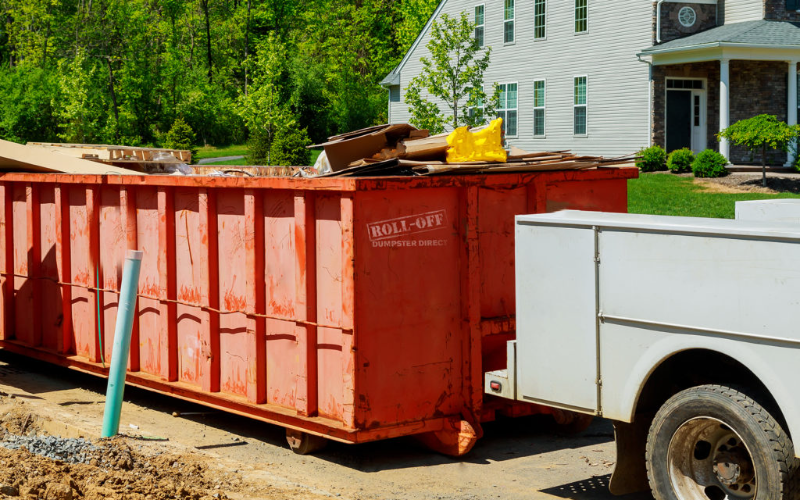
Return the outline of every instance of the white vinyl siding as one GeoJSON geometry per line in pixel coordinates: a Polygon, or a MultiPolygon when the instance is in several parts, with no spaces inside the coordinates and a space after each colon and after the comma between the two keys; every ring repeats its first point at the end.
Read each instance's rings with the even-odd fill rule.
{"type": "MultiPolygon", "coordinates": [[[[559,2],[547,1],[547,41],[536,41],[530,29],[520,31],[514,45],[502,45],[503,35],[499,32],[504,20],[503,2],[448,0],[442,6],[440,14],[456,17],[465,12],[471,17],[477,2],[485,3],[486,46],[492,46],[491,61],[484,75],[487,94],[493,94],[493,82],[518,82],[517,138],[508,138],[508,143],[527,151],[570,150],[578,154],[602,155],[612,157],[633,153],[650,144],[649,88],[650,84],[648,66],[638,61],[635,54],[652,44],[652,4],[589,1],[590,35],[574,35],[574,0],[559,2]],[[574,137],[574,77],[578,75],[589,75],[589,136],[574,137]],[[546,80],[546,137],[534,137],[534,80],[546,80]]],[[[411,80],[422,71],[420,57],[430,57],[426,46],[430,39],[430,32],[426,32],[400,71],[401,103],[390,103],[392,123],[408,123],[411,117],[405,100],[405,92],[411,80]]],[[[531,25],[534,18],[534,0],[524,1],[516,0],[515,18],[531,25]]],[[[437,99],[431,99],[443,110],[448,109],[446,103],[437,99]]]]}
{"type": "Polygon", "coordinates": [[[504,21],[503,25],[504,41],[505,44],[510,44],[515,42],[515,0],[504,0],[504,21]]]}
{"type": "Polygon", "coordinates": [[[475,117],[476,115],[480,118],[484,116],[485,103],[483,99],[478,99],[477,106],[469,108],[468,113],[470,117],[475,117]]]}
{"type": "MultiPolygon", "coordinates": [[[[724,9],[724,24],[731,24],[745,21],[760,20],[764,18],[764,5],[762,0],[725,0],[724,9]]],[[[786,0],[777,0],[781,2],[786,0]]]]}
{"type": "Polygon", "coordinates": [[[484,3],[479,5],[475,6],[475,39],[477,40],[480,47],[484,47],[485,35],[485,7],[484,3]]]}
{"type": "Polygon", "coordinates": [[[518,134],[518,83],[506,83],[499,84],[500,92],[500,104],[497,112],[497,116],[503,119],[503,130],[507,137],[516,137],[518,134]]]}
{"type": "Polygon", "coordinates": [[[588,31],[588,0],[574,0],[575,4],[575,33],[582,33],[588,31]]]}
{"type": "Polygon", "coordinates": [[[588,88],[587,76],[574,77],[574,97],[573,101],[574,125],[573,133],[577,136],[587,136],[588,126],[587,98],[588,88]]]}
{"type": "Polygon", "coordinates": [[[534,39],[546,39],[546,16],[547,0],[534,0],[534,39]]]}
{"type": "Polygon", "coordinates": [[[544,137],[546,134],[546,80],[534,80],[534,112],[533,133],[534,137],[544,137]]]}

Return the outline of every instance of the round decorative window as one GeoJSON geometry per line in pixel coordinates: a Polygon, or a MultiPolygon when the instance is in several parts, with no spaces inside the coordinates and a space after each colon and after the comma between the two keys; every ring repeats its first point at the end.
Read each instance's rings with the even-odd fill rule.
{"type": "Polygon", "coordinates": [[[679,12],[679,20],[682,26],[687,27],[691,27],[695,24],[697,17],[696,13],[694,9],[690,7],[682,7],[679,12]]]}

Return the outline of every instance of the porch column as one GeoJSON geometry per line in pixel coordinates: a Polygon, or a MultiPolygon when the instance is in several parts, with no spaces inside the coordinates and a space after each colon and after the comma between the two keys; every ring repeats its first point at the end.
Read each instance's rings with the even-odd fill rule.
{"type": "MultiPolygon", "coordinates": [[[[787,122],[791,127],[797,124],[798,105],[797,96],[798,98],[797,79],[797,61],[788,61],[788,99],[787,122]]],[[[796,151],[789,150],[786,167],[791,167],[795,161],[796,151]]]]}
{"type": "MultiPolygon", "coordinates": [[[[729,82],[730,78],[729,71],[729,59],[720,59],[720,105],[719,130],[721,131],[729,126],[729,82]]],[[[729,140],[721,137],[719,145],[719,152],[724,156],[729,159],[729,140]]]]}

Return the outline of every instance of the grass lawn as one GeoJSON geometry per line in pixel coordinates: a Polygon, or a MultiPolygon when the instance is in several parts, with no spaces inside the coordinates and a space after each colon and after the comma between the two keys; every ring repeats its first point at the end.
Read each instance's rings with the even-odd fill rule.
{"type": "Polygon", "coordinates": [[[710,192],[695,184],[693,178],[657,173],[641,173],[639,179],[628,180],[629,213],[683,216],[725,218],[735,218],[735,201],[755,200],[779,198],[800,198],[800,195],[790,194],[732,193],[734,194],[710,192]]]}
{"type": "MultiPolygon", "coordinates": [[[[232,156],[247,155],[247,150],[246,145],[238,145],[222,148],[215,148],[211,146],[200,148],[198,154],[195,158],[195,164],[199,159],[232,156]]],[[[242,159],[219,162],[208,163],[205,165],[238,166],[248,165],[247,158],[242,159]]],[[[309,166],[313,166],[323,149],[312,149],[309,166]]]]}
{"type": "Polygon", "coordinates": [[[202,159],[209,158],[233,156],[246,155],[247,153],[247,146],[242,144],[243,145],[233,145],[221,147],[208,146],[200,147],[197,154],[193,159],[195,162],[202,159]]]}
{"type": "Polygon", "coordinates": [[[247,158],[242,158],[242,159],[217,162],[207,163],[203,166],[243,166],[248,165],[247,158]]]}

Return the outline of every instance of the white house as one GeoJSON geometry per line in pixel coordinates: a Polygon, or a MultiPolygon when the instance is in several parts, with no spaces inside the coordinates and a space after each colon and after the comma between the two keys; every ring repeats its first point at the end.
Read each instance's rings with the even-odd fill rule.
{"type": "MultiPolygon", "coordinates": [[[[411,118],[403,95],[411,79],[421,71],[420,58],[428,55],[427,45],[433,20],[445,13],[455,17],[466,11],[477,26],[475,36],[492,49],[491,63],[483,78],[487,89],[496,82],[503,91],[501,116],[505,117],[508,142],[527,150],[566,150],[610,156],[627,154],[653,143],[672,150],[687,146],[697,152],[707,148],[718,149],[733,162],[750,162],[750,153],[716,140],[716,133],[730,123],[765,112],[793,124],[797,122],[797,62],[800,58],[799,0],[695,0],[691,2],[661,0],[443,0],[402,61],[381,83],[389,89],[389,118],[392,123],[406,122],[411,118]]],[[[786,163],[785,153],[771,152],[770,163],[786,163]]]]}

